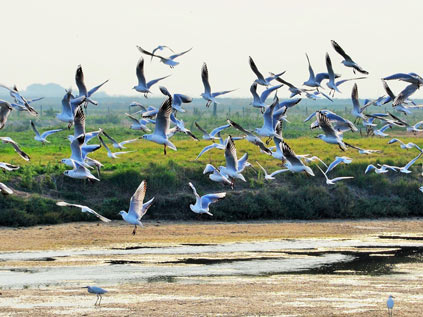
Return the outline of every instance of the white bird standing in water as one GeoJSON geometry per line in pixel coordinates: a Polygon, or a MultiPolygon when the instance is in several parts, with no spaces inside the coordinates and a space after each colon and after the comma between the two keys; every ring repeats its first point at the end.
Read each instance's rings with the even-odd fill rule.
{"type": "Polygon", "coordinates": [[[189,186],[191,187],[196,198],[196,200],[195,205],[191,204],[190,205],[190,209],[195,213],[200,214],[205,213],[211,216],[213,216],[213,214],[209,212],[209,205],[219,200],[224,198],[227,194],[225,192],[212,194],[208,194],[200,197],[197,192],[194,186],[191,182],[189,182],[189,186]]]}
{"type": "Polygon", "coordinates": [[[394,300],[392,299],[395,298],[391,295],[390,295],[387,301],[388,315],[388,316],[392,317],[393,315],[394,300]]]}
{"type": "Polygon", "coordinates": [[[108,291],[99,287],[95,286],[86,286],[82,288],[87,288],[89,293],[96,294],[97,296],[97,300],[96,300],[95,304],[96,306],[98,301],[98,303],[99,307],[101,305],[102,295],[108,292],[108,291]]]}
{"type": "Polygon", "coordinates": [[[143,226],[140,220],[145,214],[154,201],[154,197],[144,204],[143,202],[147,188],[147,184],[145,180],[143,180],[132,197],[131,196],[130,204],[128,212],[122,210],[119,213],[122,217],[124,221],[135,226],[132,233],[134,236],[136,233],[137,226],[143,226]]]}

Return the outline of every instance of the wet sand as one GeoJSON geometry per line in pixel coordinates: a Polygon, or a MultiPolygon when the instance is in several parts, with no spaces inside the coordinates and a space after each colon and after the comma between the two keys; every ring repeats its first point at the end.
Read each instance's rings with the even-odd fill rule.
{"type": "Polygon", "coordinates": [[[83,223],[15,229],[0,228],[1,249],[0,260],[0,316],[73,316],[77,315],[114,316],[360,316],[387,316],[386,299],[391,294],[395,296],[395,316],[420,316],[423,308],[423,221],[418,219],[402,220],[389,220],[373,221],[274,222],[226,224],[222,223],[146,223],[144,228],[139,228],[136,236],[131,235],[132,228],[120,222],[109,224],[83,223]],[[80,287],[87,285],[97,285],[108,289],[109,293],[103,296],[102,307],[94,307],[95,296],[80,287]]]}

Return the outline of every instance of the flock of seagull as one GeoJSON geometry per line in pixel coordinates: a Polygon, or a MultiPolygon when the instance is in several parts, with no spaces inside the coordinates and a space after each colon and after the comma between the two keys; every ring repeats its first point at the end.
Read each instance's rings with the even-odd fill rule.
{"type": "MultiPolygon", "coordinates": [[[[246,182],[243,172],[246,168],[254,168],[248,160],[248,152],[238,159],[236,141],[244,139],[258,147],[261,153],[282,161],[284,168],[270,173],[257,161],[266,181],[273,181],[276,175],[287,172],[315,175],[309,163],[317,161],[317,166],[329,186],[353,176],[331,178],[327,175],[340,164],[350,164],[352,159],[345,156],[338,156],[328,165],[316,156],[308,154],[297,155],[282,136],[282,125],[288,123],[288,111],[306,98],[314,100],[323,98],[333,103],[334,94],[341,93],[340,86],[345,82],[363,80],[366,76],[344,79],[334,71],[330,54],[325,53],[326,71],[315,74],[307,53],[309,77],[299,88],[283,78],[285,72],[272,73],[266,78],[250,56],[249,65],[256,77],[250,88],[252,99],[251,106],[261,111],[264,124],[250,131],[228,118],[227,123],[208,132],[195,121],[195,126],[202,134],[202,139],[212,142],[197,155],[197,160],[205,153],[214,149],[224,151],[225,166],[216,167],[208,163],[203,171],[211,180],[234,188],[236,179],[246,182]],[[280,101],[276,92],[285,86],[291,94],[288,100],[280,101]],[[232,127],[243,135],[222,137],[223,130],[232,127]],[[268,146],[273,140],[274,146],[268,146]],[[260,93],[259,86],[263,87],[260,93]]],[[[392,102],[393,109],[405,115],[423,107],[414,103],[410,98],[423,83],[423,78],[415,73],[397,73],[381,79],[386,95],[360,104],[356,82],[351,92],[353,122],[327,109],[322,109],[309,115],[304,122],[312,120],[311,129],[321,128],[322,133],[315,137],[329,144],[338,146],[343,152],[351,148],[367,156],[381,151],[360,148],[346,142],[343,137],[346,131],[358,132],[357,124],[361,123],[368,133],[381,137],[388,137],[387,130],[395,126],[414,133],[423,131],[423,120],[413,125],[391,113],[369,113],[370,109],[392,102]],[[391,80],[397,80],[408,84],[396,96],[387,84],[391,80]],[[377,122],[382,124],[378,129],[377,122]]],[[[86,107],[99,105],[92,97],[108,80],[90,89],[86,87],[82,67],[78,65],[75,77],[78,93],[74,94],[71,89],[67,90],[62,100],[62,109],[56,118],[75,132],[68,136],[71,153],[70,158],[63,158],[61,162],[71,168],[63,174],[72,178],[99,181],[102,164],[89,155],[103,147],[110,158],[115,159],[131,151],[124,151],[125,145],[139,140],[133,139],[119,142],[102,129],[89,132],[85,131],[86,107]],[[101,144],[90,144],[96,139],[101,144]],[[95,167],[97,176],[91,172],[95,167]]],[[[199,140],[185,125],[179,114],[185,112],[184,105],[193,101],[192,97],[179,93],[172,93],[163,85],[158,88],[165,98],[160,108],[146,107],[135,101],[129,106],[140,109],[132,114],[125,114],[132,123],[129,128],[145,132],[140,138],[163,146],[163,152],[167,155],[167,149],[178,150],[170,139],[177,133],[184,133],[194,140],[199,140]]],[[[0,130],[4,127],[12,111],[21,111],[35,117],[39,115],[32,105],[43,98],[27,99],[15,87],[1,86],[9,91],[12,102],[0,101],[0,130]]],[[[119,212],[123,220],[134,226],[133,235],[138,226],[142,226],[141,219],[154,201],[154,197],[144,203],[148,184],[143,180],[130,200],[129,210],[119,212]]],[[[410,168],[422,156],[423,150],[414,143],[404,143],[395,137],[388,144],[399,143],[402,149],[416,149],[416,157],[403,167],[371,164],[366,168],[365,173],[372,171],[379,173],[398,172],[411,173],[410,168]]],[[[190,52],[192,48],[176,54],[169,46],[159,45],[150,52],[137,45],[141,54],[157,59],[162,63],[173,68],[179,65],[178,58],[190,52]],[[172,51],[172,55],[165,57],[156,52],[172,51]]],[[[199,195],[191,181],[190,185],[196,200],[189,208],[195,213],[213,215],[209,210],[211,204],[226,197],[226,192],[199,195]]],[[[141,56],[136,66],[137,83],[133,88],[147,98],[153,86],[171,76],[169,75],[147,81],[145,74],[145,59],[141,56]]],[[[217,104],[217,97],[231,93],[234,89],[215,91],[211,88],[207,64],[203,63],[201,70],[201,79],[205,90],[200,96],[206,101],[206,107],[217,104]]],[[[337,42],[331,41],[333,48],[343,59],[341,63],[355,74],[368,75],[367,71],[352,59],[337,42]]],[[[48,137],[67,128],[40,132],[32,119],[30,123],[35,135],[34,140],[44,144],[49,143],[48,137]]],[[[111,221],[87,206],[58,201],[59,206],[80,208],[82,212],[88,212],[106,222],[111,221]]],[[[22,159],[29,162],[30,158],[11,137],[1,136],[0,140],[5,144],[11,145],[22,159]]],[[[20,167],[0,161],[0,168],[6,171],[16,170],[20,167]]],[[[6,195],[13,194],[13,190],[0,182],[0,192],[6,195]]]]}
{"type": "MultiPolygon", "coordinates": [[[[202,132],[202,139],[212,142],[197,155],[196,161],[206,152],[216,149],[224,151],[226,165],[217,167],[207,164],[203,172],[212,180],[234,188],[236,179],[246,182],[243,172],[246,168],[254,168],[248,160],[248,152],[238,159],[235,141],[244,139],[257,146],[260,152],[282,161],[284,168],[270,173],[257,161],[266,181],[274,180],[276,175],[287,172],[300,173],[316,176],[309,163],[317,161],[317,166],[329,186],[353,176],[329,178],[328,174],[339,164],[351,164],[352,158],[338,155],[329,166],[318,157],[307,154],[297,155],[282,136],[282,125],[289,123],[287,116],[289,109],[299,104],[304,97],[310,99],[325,98],[332,103],[334,94],[340,93],[339,86],[348,81],[365,79],[366,77],[340,79],[340,75],[334,72],[330,55],[326,53],[326,72],[315,73],[307,53],[309,77],[300,88],[282,78],[285,72],[271,73],[267,78],[262,74],[253,59],[249,56],[249,64],[256,77],[250,88],[253,99],[250,106],[261,110],[264,124],[250,131],[228,118],[227,123],[208,132],[195,122],[196,128],[202,132]],[[285,85],[291,94],[289,99],[280,102],[276,92],[285,85]],[[223,130],[232,127],[243,135],[222,137],[223,130]],[[259,93],[258,86],[263,86],[263,91],[259,93]],[[273,101],[267,101],[273,92],[273,101]],[[275,146],[267,147],[272,140],[275,146]]],[[[391,102],[393,109],[406,115],[423,106],[414,104],[410,97],[423,83],[423,78],[414,73],[398,73],[381,79],[387,95],[373,100],[366,99],[362,106],[359,100],[357,82],[353,86],[351,96],[353,122],[329,110],[322,109],[309,115],[303,122],[313,120],[310,129],[320,128],[323,133],[315,136],[324,142],[337,146],[343,151],[351,148],[366,156],[380,151],[360,148],[346,142],[343,137],[346,131],[358,132],[356,124],[361,123],[368,133],[381,137],[388,137],[387,130],[393,126],[405,128],[406,132],[423,132],[423,120],[412,125],[392,113],[369,113],[368,110],[391,102]],[[387,84],[388,80],[398,80],[409,84],[396,96],[387,84]],[[377,121],[383,125],[378,129],[377,121]]],[[[125,151],[125,145],[139,140],[133,139],[119,142],[102,129],[85,132],[86,107],[99,105],[92,97],[108,80],[90,89],[86,88],[82,66],[78,65],[75,77],[78,93],[74,95],[71,89],[67,90],[62,100],[62,110],[56,117],[70,129],[74,127],[74,134],[68,136],[71,152],[70,158],[63,158],[61,162],[72,169],[65,170],[64,175],[72,178],[99,181],[102,163],[89,155],[103,147],[107,152],[108,157],[115,159],[131,151],[125,151]],[[94,140],[98,140],[100,144],[90,144],[94,140]],[[97,172],[96,176],[91,172],[95,168],[97,172]]],[[[178,150],[170,139],[177,133],[184,133],[194,140],[199,140],[185,125],[183,120],[176,115],[186,112],[183,105],[192,102],[192,98],[184,94],[172,93],[164,85],[158,88],[165,98],[160,108],[144,106],[136,101],[129,105],[140,109],[132,114],[125,114],[132,123],[129,128],[145,132],[140,138],[163,146],[163,152],[167,155],[167,149],[178,150]]],[[[0,130],[4,127],[12,111],[26,112],[33,116],[39,115],[32,105],[43,98],[27,99],[15,87],[0,86],[8,90],[14,102],[0,101],[0,130]]],[[[147,186],[144,180],[131,198],[128,212],[120,211],[123,220],[134,226],[133,235],[138,225],[142,226],[141,219],[153,202],[154,198],[143,204],[147,186]]],[[[369,164],[364,173],[373,171],[379,174],[391,172],[411,173],[410,168],[423,155],[423,150],[414,143],[404,143],[394,137],[388,144],[399,143],[402,149],[415,149],[418,155],[405,166],[375,165],[369,164]]],[[[137,45],[140,52],[173,68],[180,64],[176,59],[189,52],[192,48],[176,54],[169,46],[159,45],[150,52],[137,45]],[[165,58],[155,52],[169,50],[173,54],[165,58]]],[[[136,65],[137,84],[133,88],[147,98],[153,86],[171,75],[147,81],[145,74],[145,62],[142,55],[136,65]]],[[[193,184],[189,183],[197,201],[189,207],[195,213],[213,215],[209,210],[209,205],[225,197],[225,193],[208,194],[200,197],[193,184]]],[[[201,95],[206,102],[206,107],[218,103],[216,98],[235,89],[216,92],[211,88],[207,63],[201,67],[201,75],[204,91],[201,95]]],[[[331,41],[333,48],[343,59],[341,64],[365,76],[370,74],[349,56],[336,41],[331,41]]],[[[34,122],[30,120],[35,140],[44,144],[49,143],[48,137],[65,129],[57,129],[40,132],[34,122]]],[[[1,141],[12,146],[22,159],[29,162],[30,158],[11,137],[1,136],[1,141]]],[[[110,221],[87,206],[58,202],[59,206],[76,207],[95,216],[104,221],[110,221]]],[[[17,170],[19,166],[0,162],[0,168],[7,171],[17,170]]],[[[6,195],[13,194],[13,190],[0,182],[0,192],[6,195]]]]}

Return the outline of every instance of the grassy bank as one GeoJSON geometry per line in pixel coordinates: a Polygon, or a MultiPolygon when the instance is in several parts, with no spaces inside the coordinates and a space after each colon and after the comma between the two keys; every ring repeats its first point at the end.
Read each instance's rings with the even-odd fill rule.
{"type": "MultiPolygon", "coordinates": [[[[336,155],[347,155],[355,160],[349,165],[339,165],[329,176],[354,176],[354,179],[345,181],[334,186],[327,186],[319,170],[311,165],[317,177],[308,177],[303,174],[280,173],[274,182],[268,183],[261,174],[250,169],[245,172],[247,182],[237,182],[233,190],[211,181],[201,172],[207,162],[217,166],[224,164],[224,151],[212,150],[195,162],[195,157],[208,142],[204,141],[196,142],[185,140],[175,140],[178,151],[169,151],[167,156],[163,156],[162,147],[144,140],[128,145],[128,150],[134,151],[117,160],[109,159],[103,149],[91,155],[105,164],[100,182],[90,183],[63,176],[64,167],[59,160],[70,156],[70,150],[64,137],[68,132],[61,132],[51,138],[52,144],[42,146],[32,141],[26,133],[13,136],[32,157],[31,163],[23,162],[9,147],[0,146],[0,156],[2,161],[18,164],[22,167],[16,172],[1,173],[0,180],[18,191],[16,195],[0,197],[0,225],[11,226],[24,226],[96,219],[75,209],[63,208],[54,205],[58,199],[87,205],[109,218],[119,219],[119,210],[127,210],[131,196],[141,181],[146,178],[148,184],[147,199],[156,196],[155,202],[144,219],[190,220],[199,218],[189,210],[189,204],[196,201],[187,183],[194,182],[200,194],[227,190],[228,196],[211,207],[214,220],[227,221],[269,219],[305,219],[422,216],[423,195],[419,192],[420,180],[420,164],[415,164],[413,174],[389,173],[385,175],[363,174],[368,163],[386,163],[400,166],[404,165],[418,153],[414,150],[402,150],[396,145],[387,145],[388,139],[367,138],[350,142],[365,148],[380,149],[383,153],[372,156],[363,156],[351,149],[344,154],[335,146],[328,145],[317,139],[309,138],[286,140],[298,154],[310,153],[320,157],[329,164],[336,155]]],[[[281,167],[281,162],[260,153],[255,146],[241,140],[237,145],[239,156],[245,152],[249,152],[251,164],[258,160],[269,172],[281,167]]],[[[404,140],[418,142],[418,138],[404,138],[404,140]]],[[[209,220],[206,216],[199,219],[209,220]]]]}

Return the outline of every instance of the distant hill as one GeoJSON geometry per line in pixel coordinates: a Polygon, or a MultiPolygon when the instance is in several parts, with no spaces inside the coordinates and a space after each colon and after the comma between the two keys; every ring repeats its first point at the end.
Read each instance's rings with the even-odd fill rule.
{"type": "MultiPolygon", "coordinates": [[[[41,97],[45,97],[47,98],[52,97],[57,98],[55,97],[62,98],[65,93],[65,88],[56,83],[52,83],[44,84],[36,83],[30,85],[24,90],[21,91],[24,96],[28,98],[41,97]]],[[[104,98],[109,97],[105,92],[99,91],[95,95],[96,98],[104,98]]],[[[3,93],[2,91],[2,95],[7,93],[8,92],[3,93]]],[[[76,91],[77,93],[77,89],[73,89],[76,91]]]]}

